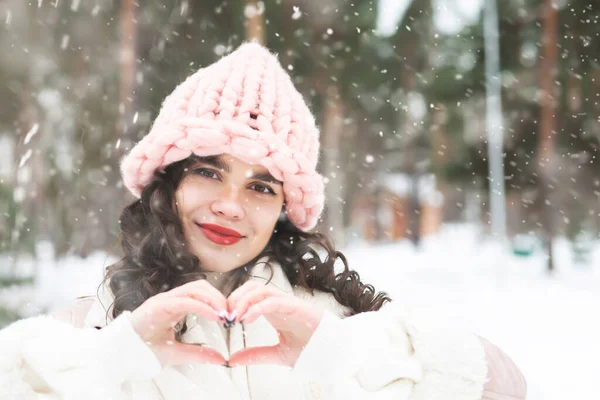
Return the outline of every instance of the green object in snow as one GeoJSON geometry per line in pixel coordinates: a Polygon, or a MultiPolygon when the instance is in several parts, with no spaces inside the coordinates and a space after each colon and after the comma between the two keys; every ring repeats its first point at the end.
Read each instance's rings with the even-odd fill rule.
{"type": "Polygon", "coordinates": [[[535,251],[536,245],[536,238],[532,236],[528,235],[518,235],[513,238],[512,244],[512,250],[514,255],[521,257],[528,257],[532,255],[535,251]]]}

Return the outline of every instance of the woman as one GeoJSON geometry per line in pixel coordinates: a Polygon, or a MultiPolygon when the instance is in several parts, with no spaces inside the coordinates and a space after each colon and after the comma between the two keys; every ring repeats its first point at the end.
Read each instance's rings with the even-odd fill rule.
{"type": "Polygon", "coordinates": [[[124,183],[139,199],[124,209],[121,219],[123,259],[110,267],[97,299],[79,304],[66,313],[21,320],[0,332],[0,377],[0,398],[153,399],[437,399],[525,398],[525,383],[517,367],[495,347],[477,336],[437,330],[426,321],[391,303],[388,296],[363,283],[323,234],[311,233],[323,209],[323,181],[316,171],[319,146],[317,126],[306,104],[275,57],[258,44],[248,43],[214,64],[190,76],[165,101],[150,133],[130,151],[122,165],[124,183]]]}

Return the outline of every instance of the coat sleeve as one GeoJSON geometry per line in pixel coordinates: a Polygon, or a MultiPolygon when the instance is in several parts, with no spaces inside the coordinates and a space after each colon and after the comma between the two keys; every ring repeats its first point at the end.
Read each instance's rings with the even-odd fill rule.
{"type": "Polygon", "coordinates": [[[488,371],[485,351],[478,336],[445,327],[437,327],[430,321],[409,315],[408,311],[389,304],[380,311],[364,313],[343,319],[327,313],[297,361],[294,371],[302,381],[308,398],[375,400],[481,400],[488,371]]]}
{"type": "Polygon", "coordinates": [[[66,322],[73,326],[77,328],[86,328],[85,319],[93,305],[95,300],[94,297],[86,297],[78,298],[71,307],[52,313],[51,316],[58,320],[66,322]]]}
{"type": "Polygon", "coordinates": [[[488,379],[484,387],[483,400],[525,400],[527,393],[527,383],[521,371],[509,356],[505,354],[502,350],[487,340],[480,337],[480,340],[484,348],[488,365],[488,379]]]}
{"type": "Polygon", "coordinates": [[[34,317],[18,321],[0,331],[0,399],[128,399],[122,388],[123,382],[150,379],[161,371],[161,366],[155,355],[134,330],[129,320],[131,313],[125,312],[102,329],[79,329],[49,316],[34,317]]]}

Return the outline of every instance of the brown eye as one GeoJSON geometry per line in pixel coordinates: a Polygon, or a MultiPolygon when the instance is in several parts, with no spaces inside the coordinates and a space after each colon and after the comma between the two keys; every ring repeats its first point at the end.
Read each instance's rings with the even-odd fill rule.
{"type": "Polygon", "coordinates": [[[269,186],[255,183],[250,186],[251,190],[253,190],[263,194],[269,194],[274,195],[275,193],[269,186]]]}
{"type": "Polygon", "coordinates": [[[211,169],[205,168],[198,168],[193,171],[194,174],[211,179],[219,179],[219,176],[217,172],[211,169]]]}

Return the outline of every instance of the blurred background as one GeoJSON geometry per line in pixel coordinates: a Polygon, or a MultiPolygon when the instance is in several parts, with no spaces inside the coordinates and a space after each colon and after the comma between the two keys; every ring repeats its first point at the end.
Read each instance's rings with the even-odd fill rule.
{"type": "Polygon", "coordinates": [[[119,160],[149,129],[165,96],[188,75],[220,58],[248,39],[259,41],[275,52],[315,112],[321,131],[320,171],[326,178],[327,207],[318,229],[331,234],[364,280],[402,300],[482,334],[503,348],[522,368],[531,386],[529,399],[600,398],[591,361],[600,357],[598,309],[600,302],[600,245],[597,237],[600,226],[600,2],[593,0],[120,0],[0,0],[0,327],[20,318],[65,307],[77,296],[94,294],[105,267],[118,258],[118,219],[122,207],[134,199],[124,188],[119,173],[119,160]]]}

